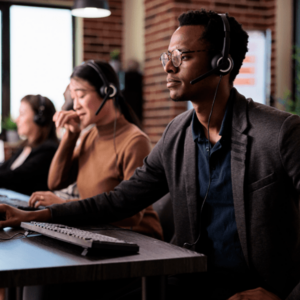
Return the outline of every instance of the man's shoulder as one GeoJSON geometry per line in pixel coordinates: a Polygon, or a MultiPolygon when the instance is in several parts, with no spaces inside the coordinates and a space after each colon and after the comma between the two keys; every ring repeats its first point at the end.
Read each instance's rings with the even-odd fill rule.
{"type": "Polygon", "coordinates": [[[293,117],[300,120],[300,118],[289,113],[268,105],[262,104],[254,101],[256,99],[247,98],[236,91],[234,107],[234,117],[235,119],[234,121],[235,125],[237,120],[239,124],[240,123],[247,122],[251,127],[255,125],[258,129],[260,125],[267,126],[268,124],[271,129],[273,127],[274,129],[280,127],[288,118],[293,117]]]}
{"type": "Polygon", "coordinates": [[[271,116],[275,116],[277,120],[280,119],[284,119],[292,115],[291,114],[291,113],[286,112],[275,107],[274,107],[256,102],[253,99],[249,98],[245,100],[248,102],[249,113],[257,117],[271,116]]]}

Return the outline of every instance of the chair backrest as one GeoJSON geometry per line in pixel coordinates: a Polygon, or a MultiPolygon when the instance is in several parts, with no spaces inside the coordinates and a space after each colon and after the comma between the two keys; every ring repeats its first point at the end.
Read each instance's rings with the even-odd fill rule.
{"type": "Polygon", "coordinates": [[[173,214],[172,201],[169,193],[154,203],[153,206],[154,209],[157,213],[159,217],[163,231],[164,235],[164,240],[169,243],[172,239],[174,235],[174,221],[173,214]]]}

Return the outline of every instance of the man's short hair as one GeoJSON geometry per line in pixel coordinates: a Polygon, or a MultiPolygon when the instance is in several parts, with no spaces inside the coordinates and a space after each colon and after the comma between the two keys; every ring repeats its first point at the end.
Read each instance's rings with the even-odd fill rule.
{"type": "MultiPolygon", "coordinates": [[[[204,26],[205,30],[200,38],[205,40],[209,43],[210,51],[210,57],[212,58],[216,55],[221,53],[223,45],[224,37],[224,28],[222,20],[220,16],[216,13],[212,11],[207,11],[203,9],[200,11],[189,11],[180,15],[178,19],[180,26],[193,25],[200,25],[204,26]]],[[[230,82],[232,83],[239,72],[241,66],[246,54],[248,50],[247,46],[248,42],[248,34],[243,30],[241,25],[232,17],[227,16],[230,26],[230,48],[229,52],[234,62],[234,66],[230,74],[230,82]]]]}

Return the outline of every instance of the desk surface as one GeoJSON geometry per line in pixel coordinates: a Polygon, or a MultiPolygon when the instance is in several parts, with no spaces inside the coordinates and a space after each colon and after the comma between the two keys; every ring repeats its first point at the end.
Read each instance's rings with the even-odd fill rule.
{"type": "MultiPolygon", "coordinates": [[[[85,257],[81,255],[83,248],[56,240],[43,236],[37,236],[6,241],[0,241],[0,287],[12,287],[28,285],[50,284],[66,282],[75,282],[138,277],[178,274],[206,271],[206,257],[201,254],[154,239],[134,232],[122,230],[100,230],[95,227],[92,231],[111,236],[128,241],[136,243],[140,246],[140,254],[121,256],[104,254],[100,252],[96,253],[90,253],[85,257]]],[[[25,232],[21,229],[14,229],[8,228],[3,231],[0,230],[0,237],[5,238],[9,237],[18,232],[25,232]]]]}
{"type": "Polygon", "coordinates": [[[10,190],[4,188],[0,188],[0,195],[4,195],[8,197],[9,198],[13,199],[17,199],[21,200],[26,201],[28,202],[30,198],[30,196],[26,195],[10,190]]]}

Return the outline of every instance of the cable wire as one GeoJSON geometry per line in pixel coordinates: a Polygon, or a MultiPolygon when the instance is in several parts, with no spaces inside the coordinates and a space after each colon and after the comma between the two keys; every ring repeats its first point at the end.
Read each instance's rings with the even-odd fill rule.
{"type": "Polygon", "coordinates": [[[197,244],[200,239],[201,235],[201,217],[204,205],[206,201],[209,191],[211,183],[211,179],[210,160],[211,145],[210,141],[209,128],[211,118],[214,106],[216,99],[217,94],[222,77],[222,75],[220,75],[220,79],[218,83],[215,91],[214,98],[212,104],[211,109],[208,120],[208,124],[207,128],[208,134],[208,156],[209,176],[209,181],[205,196],[200,209],[199,220],[199,234],[195,242],[190,244],[191,243],[184,243],[184,245],[182,246],[190,248],[195,245],[197,244]]]}
{"type": "Polygon", "coordinates": [[[22,236],[18,239],[25,237],[26,237],[24,233],[18,232],[20,233],[17,233],[12,236],[8,238],[1,238],[0,236],[0,240],[5,240],[3,241],[7,240],[10,240],[14,238],[16,236],[21,234],[22,236]]]}
{"type": "MultiPolygon", "coordinates": [[[[118,157],[116,145],[116,135],[117,119],[117,102],[115,106],[114,104],[115,108],[115,112],[114,127],[113,141],[114,145],[114,149],[116,157],[116,169],[118,172],[118,157]]],[[[118,101],[117,98],[116,100],[118,101]]]]}

